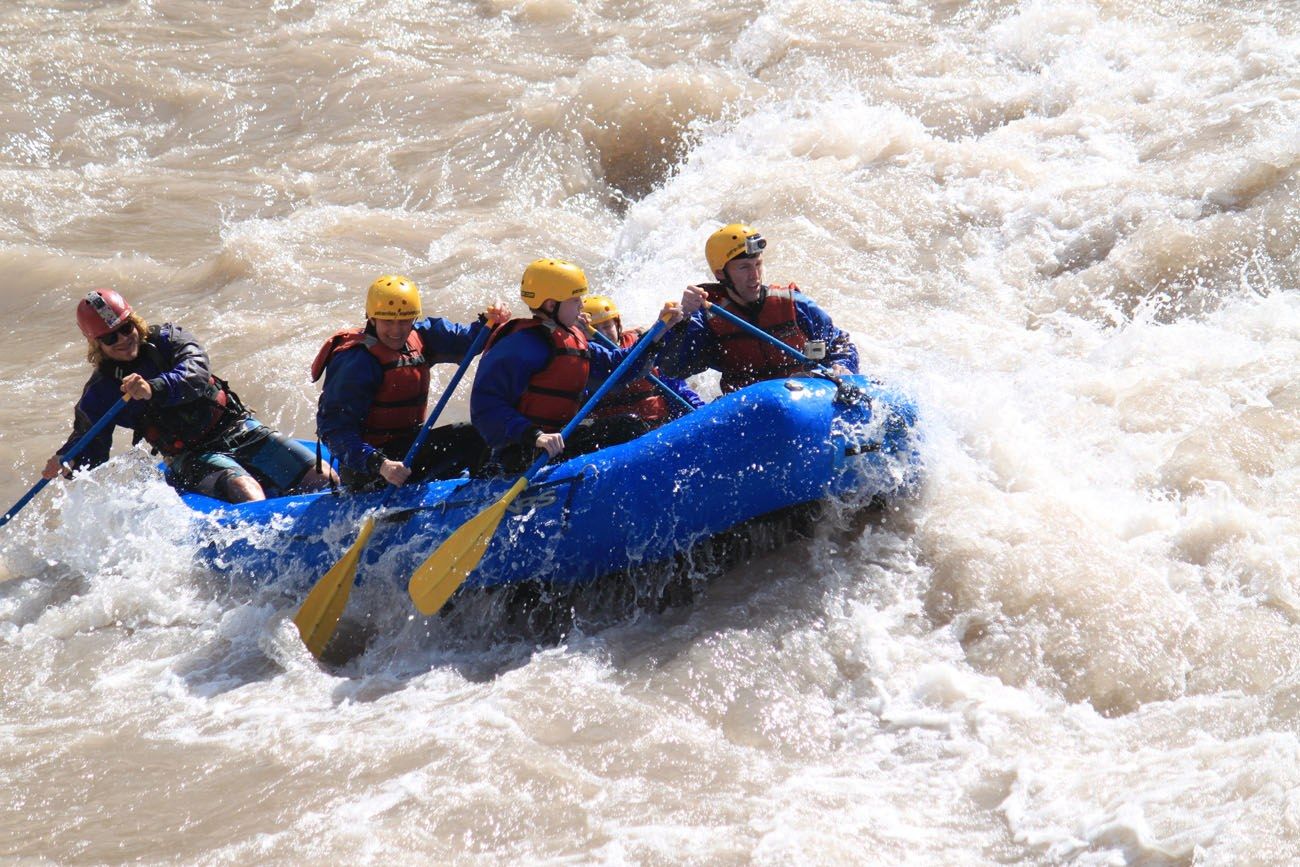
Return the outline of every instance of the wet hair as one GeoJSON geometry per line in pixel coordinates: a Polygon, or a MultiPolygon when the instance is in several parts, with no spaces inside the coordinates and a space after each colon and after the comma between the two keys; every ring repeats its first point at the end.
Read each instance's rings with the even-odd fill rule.
{"type": "MultiPolygon", "coordinates": [[[[98,339],[88,338],[87,361],[93,366],[99,366],[105,359],[103,348],[98,339]]],[[[138,314],[133,312],[126,318],[134,325],[140,344],[146,340],[148,332],[147,322],[138,314]]]]}

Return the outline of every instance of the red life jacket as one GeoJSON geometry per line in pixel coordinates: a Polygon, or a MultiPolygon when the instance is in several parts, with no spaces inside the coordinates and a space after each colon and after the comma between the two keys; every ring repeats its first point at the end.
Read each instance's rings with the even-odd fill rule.
{"type": "Polygon", "coordinates": [[[537,328],[544,330],[543,336],[551,353],[548,364],[530,378],[515,409],[545,432],[558,432],[577,414],[590,375],[590,354],[587,337],[579,327],[564,328],[548,319],[513,319],[496,330],[483,350],[485,355],[502,339],[511,334],[537,328]]]}
{"type": "Polygon", "coordinates": [[[425,358],[423,342],[414,328],[408,336],[403,351],[392,350],[362,328],[340,330],[323,344],[311,366],[312,382],[320,380],[334,354],[362,346],[379,362],[384,375],[362,425],[361,438],[374,447],[381,447],[399,437],[411,435],[423,422],[427,405],[430,376],[430,362],[425,358]]]}
{"type": "Polygon", "coordinates": [[[710,303],[720,304],[727,300],[726,290],[723,284],[714,282],[715,283],[702,283],[697,285],[705,291],[707,299],[710,303]]]}
{"type": "MultiPolygon", "coordinates": [[[[759,381],[784,377],[804,369],[803,364],[790,354],[752,335],[746,330],[718,316],[706,317],[707,328],[719,339],[722,392],[728,393],[759,381]]],[[[784,287],[767,287],[756,317],[729,297],[718,303],[728,311],[746,320],[797,350],[802,351],[807,338],[798,327],[793,294],[798,289],[794,284],[784,287]]]]}
{"type": "MultiPolygon", "coordinates": [[[[669,406],[660,389],[646,377],[641,377],[634,381],[611,391],[591,413],[592,417],[602,418],[621,415],[634,415],[648,422],[654,422],[667,419],[669,415],[669,406]]],[[[641,335],[638,330],[622,331],[620,342],[622,348],[629,348],[635,344],[641,335]]],[[[658,375],[659,371],[656,367],[651,373],[658,375]]]]}
{"type": "MultiPolygon", "coordinates": [[[[221,432],[236,420],[248,413],[225,381],[210,374],[206,389],[199,398],[181,404],[155,409],[151,405],[142,416],[136,439],[143,439],[161,454],[171,456],[205,445],[216,434],[221,432]]],[[[160,332],[159,326],[151,326],[146,340],[141,343],[140,354],[161,372],[166,370],[171,366],[153,341],[160,332]]]]}

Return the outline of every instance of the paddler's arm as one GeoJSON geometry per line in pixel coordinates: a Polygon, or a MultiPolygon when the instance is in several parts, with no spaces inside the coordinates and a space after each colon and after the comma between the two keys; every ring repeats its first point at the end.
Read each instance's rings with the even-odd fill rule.
{"type": "MultiPolygon", "coordinates": [[[[42,478],[51,479],[60,472],[63,456],[120,398],[117,382],[97,373],[87,383],[75,407],[72,431],[65,442],[48,461],[42,472],[42,478]]],[[[80,452],[71,468],[78,470],[93,468],[107,461],[111,451],[113,432],[117,426],[132,426],[134,422],[127,420],[138,412],[137,407],[127,406],[117,417],[114,424],[102,431],[80,452]]]]}
{"type": "Polygon", "coordinates": [[[433,363],[459,363],[484,328],[494,328],[510,319],[510,312],[502,303],[496,302],[488,307],[486,315],[469,324],[456,323],[440,317],[421,319],[415,325],[425,346],[425,356],[433,363]]]}
{"type": "Polygon", "coordinates": [[[363,426],[383,377],[382,368],[370,353],[360,348],[336,354],[329,362],[317,414],[317,434],[341,466],[355,473],[379,473],[384,456],[380,451],[362,439],[363,426]]]}
{"type": "Polygon", "coordinates": [[[508,336],[481,357],[470,395],[471,422],[492,449],[497,450],[516,443],[535,444],[540,432],[536,425],[516,409],[530,379],[549,363],[549,350],[544,341],[527,330],[508,336]]]}

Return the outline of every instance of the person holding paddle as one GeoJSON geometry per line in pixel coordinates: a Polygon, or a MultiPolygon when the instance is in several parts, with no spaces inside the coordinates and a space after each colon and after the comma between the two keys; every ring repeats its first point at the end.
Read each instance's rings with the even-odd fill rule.
{"type": "Polygon", "coordinates": [[[415,470],[401,460],[419,434],[427,406],[432,364],[459,362],[484,328],[492,328],[510,318],[507,308],[495,303],[479,321],[465,326],[442,318],[422,318],[421,296],[415,284],[404,276],[386,275],[377,278],[367,290],[365,327],[340,330],[324,343],[310,368],[313,382],[325,377],[317,414],[318,435],[338,462],[344,485],[365,490],[389,484],[401,487],[415,471],[418,477],[431,473],[433,463],[475,465],[486,447],[471,427],[463,424],[441,427],[415,460],[415,470]]]}
{"type": "MultiPolygon", "coordinates": [[[[519,293],[534,315],[509,321],[490,338],[470,393],[471,420],[493,451],[493,464],[509,473],[529,464],[538,449],[553,458],[567,449],[561,430],[576,415],[589,384],[602,382],[632,352],[631,348],[610,349],[589,341],[580,319],[589,282],[579,266],[561,259],[538,259],[525,268],[519,293]]],[[[579,453],[605,442],[598,427],[577,436],[572,451],[579,453]]],[[[671,301],[662,312],[668,329],[683,319],[681,310],[671,301]]],[[[627,375],[630,380],[644,375],[652,363],[647,360],[642,371],[627,375]]]]}
{"type": "MultiPolygon", "coordinates": [[[[632,380],[612,391],[590,414],[593,419],[626,419],[640,427],[632,436],[654,429],[703,405],[703,400],[682,380],[656,377],[657,383],[650,378],[659,372],[653,369],[651,375],[632,380]]],[[[641,338],[643,330],[623,328],[620,311],[610,297],[589,294],[584,297],[583,307],[588,327],[603,337],[609,347],[630,348],[641,338]]]]}
{"type": "Polygon", "coordinates": [[[73,469],[94,467],[109,459],[114,425],[103,426],[87,445],[79,442],[106,415],[113,412],[115,425],[134,430],[134,441],[144,440],[165,458],[168,482],[179,488],[195,491],[231,502],[243,502],[295,491],[320,489],[337,480],[329,468],[318,471],[310,449],[262,425],[242,403],[226,382],[213,374],[204,348],[187,331],[171,323],[151,327],[111,288],[91,290],[77,305],[77,324],[89,343],[87,359],[95,368],[76,406],[72,435],[47,463],[41,476],[51,480],[61,471],[64,455],[78,449],[73,469]]]}
{"type": "Polygon", "coordinates": [[[735,222],[715,231],[706,242],[705,257],[718,282],[687,286],[682,297],[682,311],[689,317],[685,326],[672,332],[659,356],[659,365],[666,376],[684,378],[710,368],[722,372],[721,389],[726,394],[758,381],[797,375],[807,370],[807,363],[723,316],[705,316],[708,304],[714,304],[813,360],[827,366],[835,375],[858,372],[858,352],[847,333],[837,328],[827,314],[793,284],[778,286],[764,284],[763,252],[767,242],[754,228],[735,222]]]}

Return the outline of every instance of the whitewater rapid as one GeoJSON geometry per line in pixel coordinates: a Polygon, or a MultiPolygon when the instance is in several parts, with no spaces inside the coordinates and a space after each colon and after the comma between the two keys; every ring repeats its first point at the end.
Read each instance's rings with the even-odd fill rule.
{"type": "MultiPolygon", "coordinates": [[[[1300,508],[1296,186],[1300,37],[1288,3],[776,0],[736,7],[687,2],[266,0],[15,4],[0,10],[0,268],[0,497],[17,500],[64,437],[87,368],[71,310],[88,287],[114,285],[153,321],[178,321],[202,337],[220,374],[272,425],[310,437],[317,394],[306,368],[323,338],[359,319],[362,290],[380,272],[411,275],[434,310],[459,321],[514,293],[524,264],[543,254],[576,260],[636,325],[704,274],[703,238],[739,218],[764,232],[769,278],[797,282],[854,335],[865,369],[917,399],[926,437],[924,485],[867,522],[833,511],[815,535],[724,573],[685,607],[630,616],[554,643],[446,631],[395,597],[361,587],[350,616],[353,655],[324,667],[303,650],[290,620],[298,600],[277,583],[257,590],[195,560],[196,534],[146,452],[120,439],[108,466],[48,490],[0,535],[0,857],[17,863],[147,863],[922,864],[1288,864],[1300,859],[1300,508]]],[[[447,412],[467,416],[463,392],[447,412]]]]}

